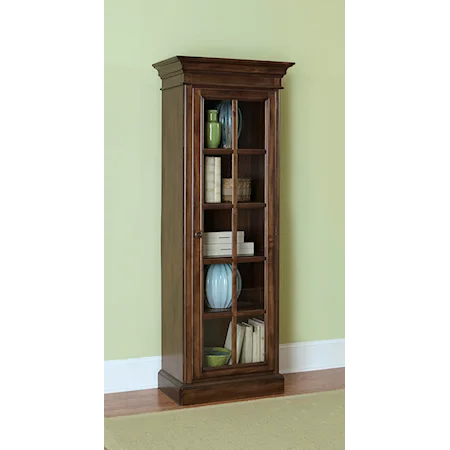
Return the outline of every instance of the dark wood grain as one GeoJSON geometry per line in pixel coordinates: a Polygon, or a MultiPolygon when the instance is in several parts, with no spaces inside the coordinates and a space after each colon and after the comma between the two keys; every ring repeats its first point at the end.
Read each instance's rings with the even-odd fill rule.
{"type": "Polygon", "coordinates": [[[274,191],[273,198],[273,212],[274,216],[273,225],[274,230],[273,239],[273,283],[272,287],[274,292],[273,310],[274,320],[274,333],[272,343],[275,349],[274,356],[274,364],[277,370],[279,365],[279,333],[275,330],[279,330],[279,266],[280,268],[279,255],[280,248],[279,241],[280,200],[280,174],[279,170],[280,146],[279,141],[280,119],[279,91],[273,91],[270,96],[270,100],[273,105],[270,116],[269,127],[272,126],[274,131],[272,139],[273,147],[273,166],[272,171],[274,176],[273,181],[273,187],[274,191]]]}
{"type": "MultiPolygon", "coordinates": [[[[203,208],[205,210],[222,210],[220,209],[230,210],[232,209],[232,205],[231,203],[227,203],[223,202],[225,203],[204,203],[203,208]]],[[[207,231],[206,228],[205,231],[207,231]]]]}
{"type": "Polygon", "coordinates": [[[265,197],[268,206],[265,211],[265,222],[267,225],[267,231],[265,243],[267,261],[266,265],[265,282],[265,307],[267,310],[266,316],[271,324],[266,331],[266,351],[268,351],[268,361],[271,368],[278,371],[279,359],[279,330],[278,312],[279,306],[279,291],[276,274],[278,270],[277,252],[278,248],[275,244],[276,222],[277,224],[276,186],[278,181],[275,166],[276,157],[278,150],[276,143],[277,125],[277,118],[279,114],[274,98],[273,91],[269,95],[269,101],[266,105],[266,137],[265,144],[267,149],[265,175],[266,182],[265,187],[265,197]]]}
{"type": "Polygon", "coordinates": [[[255,263],[249,264],[238,265],[242,280],[242,290],[238,300],[238,309],[241,311],[251,311],[256,309],[265,311],[264,299],[265,283],[264,263],[255,263]]]}
{"type": "Polygon", "coordinates": [[[227,149],[217,148],[215,149],[205,148],[203,149],[203,153],[205,156],[208,155],[215,156],[230,155],[233,153],[232,149],[227,149]]]}
{"type": "Polygon", "coordinates": [[[193,318],[193,301],[194,297],[193,268],[195,264],[194,253],[194,249],[193,198],[195,190],[193,184],[193,149],[191,144],[193,132],[192,123],[193,90],[191,86],[184,86],[185,92],[184,139],[184,231],[184,255],[185,273],[184,281],[185,285],[184,308],[184,334],[185,338],[184,347],[184,378],[179,380],[188,383],[192,382],[193,374],[193,335],[194,331],[193,318]]]}
{"type": "MultiPolygon", "coordinates": [[[[284,390],[284,376],[277,374],[261,374],[256,372],[257,368],[250,368],[249,365],[244,365],[247,370],[252,369],[248,375],[244,376],[233,376],[223,377],[219,379],[215,376],[216,369],[206,370],[205,374],[212,375],[209,380],[205,380],[197,383],[187,384],[182,384],[176,379],[163,371],[159,372],[159,385],[161,390],[169,397],[181,406],[238,399],[268,395],[282,394],[284,390]]],[[[229,369],[230,374],[236,373],[237,370],[229,369]]]]}
{"type": "MultiPolygon", "coordinates": [[[[205,231],[203,220],[203,211],[202,206],[204,202],[203,195],[203,187],[201,182],[203,161],[203,156],[201,150],[203,147],[203,135],[202,131],[203,123],[203,114],[201,90],[193,87],[193,112],[192,121],[190,125],[193,130],[193,139],[191,143],[193,150],[193,186],[194,186],[192,198],[194,231],[202,233],[205,231]]],[[[193,381],[201,378],[203,362],[203,321],[202,317],[203,311],[203,305],[201,300],[203,299],[203,280],[201,279],[204,269],[202,258],[202,239],[198,238],[194,240],[193,263],[193,297],[192,301],[193,321],[193,341],[189,344],[193,346],[193,381]]]]}
{"type": "MultiPolygon", "coordinates": [[[[224,311],[219,311],[205,308],[205,312],[203,316],[204,320],[209,320],[224,317],[222,318],[227,318],[232,319],[232,313],[231,309],[224,311]]],[[[264,315],[265,311],[264,309],[258,308],[258,305],[252,306],[246,308],[239,309],[235,312],[237,317],[241,317],[253,315],[264,315]]],[[[238,303],[238,308],[239,308],[239,302],[238,303]]]]}
{"type": "Polygon", "coordinates": [[[198,386],[190,385],[183,392],[182,404],[188,405],[197,404],[235,399],[242,399],[252,397],[257,397],[263,395],[272,395],[281,394],[284,389],[284,379],[281,375],[273,374],[269,375],[255,375],[246,379],[232,378],[228,380],[213,381],[212,383],[203,383],[198,386]]]}
{"type": "MultiPolygon", "coordinates": [[[[264,262],[266,258],[262,255],[257,255],[253,256],[237,256],[237,264],[242,264],[258,262],[264,262]]],[[[230,264],[234,261],[232,257],[213,257],[211,258],[204,258],[203,261],[204,264],[230,264]]]]}
{"type": "Polygon", "coordinates": [[[162,80],[163,121],[162,150],[162,367],[159,378],[161,389],[180,403],[192,403],[248,396],[261,395],[263,389],[274,393],[283,388],[283,377],[278,374],[278,332],[279,196],[278,131],[280,114],[278,100],[282,77],[293,63],[188,57],[180,56],[154,64],[162,80]],[[205,265],[220,263],[232,264],[232,304],[229,311],[214,312],[205,308],[204,299],[205,265]],[[238,364],[236,322],[258,316],[265,321],[266,360],[262,363],[238,364]],[[233,136],[231,149],[204,149],[205,112],[224,99],[232,100],[233,136]],[[233,199],[231,203],[208,204],[204,203],[204,159],[206,155],[221,156],[222,177],[233,179],[233,199]],[[232,231],[233,241],[231,257],[202,258],[202,236],[205,231],[232,231]],[[230,319],[233,326],[232,349],[232,365],[212,369],[204,366],[204,346],[223,346],[230,319]],[[246,241],[255,242],[255,256],[237,256],[237,230],[245,231],[246,241]],[[251,202],[237,202],[237,178],[252,178],[251,202]],[[238,138],[237,117],[238,107],[243,115],[243,130],[238,138]],[[244,278],[241,294],[237,296],[237,269],[244,278]]]}
{"type": "MultiPolygon", "coordinates": [[[[219,315],[214,318],[204,319],[203,327],[204,331],[204,347],[222,347],[225,340],[229,324],[231,317],[226,315],[219,315]]],[[[207,368],[206,367],[202,367],[203,371],[207,368]]]]}
{"type": "Polygon", "coordinates": [[[210,58],[177,56],[152,65],[157,69],[163,81],[163,89],[170,88],[176,83],[196,85],[204,87],[208,86],[220,88],[249,88],[254,90],[261,89],[282,89],[281,81],[286,72],[294,63],[284,62],[230,59],[220,58],[210,58]]]}
{"type": "Polygon", "coordinates": [[[158,385],[160,390],[166,395],[180,405],[182,405],[182,394],[181,396],[183,384],[177,379],[164,370],[160,370],[158,374],[158,385]]]}
{"type": "Polygon", "coordinates": [[[295,63],[286,62],[259,60],[254,60],[223,58],[197,57],[189,56],[174,56],[174,57],[164,60],[153,65],[156,68],[158,68],[161,78],[173,76],[173,72],[184,73],[196,71],[206,71],[218,73],[233,72],[247,74],[260,74],[271,73],[282,76],[286,73],[287,68],[291,67],[295,63]]]}
{"type": "MultiPolygon", "coordinates": [[[[232,209],[233,205],[234,204],[230,203],[223,202],[221,203],[206,203],[202,206],[204,210],[209,210],[232,209]]],[[[263,208],[267,205],[263,202],[238,202],[237,205],[236,205],[238,209],[258,209],[263,208]]]]}
{"type": "Polygon", "coordinates": [[[238,135],[238,119],[237,115],[238,107],[238,103],[236,99],[232,99],[232,146],[233,150],[232,159],[232,178],[233,182],[232,193],[232,203],[233,207],[232,212],[232,257],[233,261],[232,266],[232,364],[234,365],[238,364],[237,353],[237,269],[237,238],[238,224],[237,195],[238,173],[238,157],[237,153],[238,135]]]}
{"type": "Polygon", "coordinates": [[[231,231],[232,223],[232,207],[220,208],[215,207],[212,205],[221,205],[219,204],[208,204],[213,207],[207,207],[204,211],[204,220],[202,232],[206,232],[231,231]]]}
{"type": "MultiPolygon", "coordinates": [[[[265,129],[265,116],[268,94],[267,90],[261,93],[264,94],[258,101],[250,101],[246,99],[239,101],[239,109],[241,110],[243,121],[242,131],[239,137],[239,148],[242,154],[242,150],[249,149],[265,149],[265,134],[271,130],[265,129]]],[[[242,173],[238,175],[242,178],[242,173]]]]}
{"type": "Polygon", "coordinates": [[[184,105],[183,86],[162,92],[162,199],[161,232],[162,318],[162,368],[168,373],[181,380],[184,380],[183,364],[185,339],[183,335],[184,309],[184,297],[183,293],[184,275],[184,225],[183,212],[184,190],[183,170],[184,160],[183,153],[184,131],[183,127],[184,105]]]}
{"type": "Polygon", "coordinates": [[[263,90],[258,91],[245,89],[238,90],[226,89],[222,90],[217,88],[211,89],[204,88],[202,91],[202,95],[206,101],[212,101],[215,103],[219,100],[230,100],[239,98],[240,103],[239,106],[242,112],[242,106],[241,102],[247,102],[248,106],[252,109],[252,105],[248,102],[252,102],[250,103],[265,101],[267,98],[267,91],[263,90]]]}

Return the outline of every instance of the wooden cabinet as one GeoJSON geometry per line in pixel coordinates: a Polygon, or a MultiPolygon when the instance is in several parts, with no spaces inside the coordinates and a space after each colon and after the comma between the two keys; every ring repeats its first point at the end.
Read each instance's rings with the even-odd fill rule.
{"type": "Polygon", "coordinates": [[[284,380],[278,369],[279,237],[279,93],[282,88],[282,78],[293,63],[179,56],[154,64],[162,80],[162,210],[161,247],[162,269],[162,368],[159,374],[159,388],[179,404],[183,405],[283,393],[284,380]],[[207,164],[216,163],[215,179],[231,179],[232,201],[205,202],[205,176],[210,182],[207,164]],[[218,148],[205,148],[205,125],[208,110],[218,110],[221,123],[221,141],[218,148]],[[219,232],[225,232],[229,251],[223,247],[221,256],[209,257],[203,247],[219,232]],[[241,202],[238,193],[240,179],[250,179],[251,194],[241,202]],[[238,233],[252,248],[251,254],[239,255],[238,233]],[[248,345],[252,336],[252,357],[242,358],[243,332],[248,345]],[[215,366],[214,354],[226,356],[227,349],[232,352],[226,364],[215,366]],[[214,301],[220,296],[231,303],[228,308],[216,309],[214,301]],[[252,325],[252,319],[260,319],[252,325]]]}

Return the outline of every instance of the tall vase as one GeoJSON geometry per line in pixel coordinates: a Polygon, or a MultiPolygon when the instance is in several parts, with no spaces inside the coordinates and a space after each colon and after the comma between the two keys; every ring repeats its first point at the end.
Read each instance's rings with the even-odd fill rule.
{"type": "Polygon", "coordinates": [[[205,142],[206,148],[218,148],[220,144],[221,138],[221,126],[218,120],[218,110],[207,110],[207,121],[205,125],[205,142]]]}
{"type": "MultiPolygon", "coordinates": [[[[232,302],[232,264],[213,264],[208,267],[205,282],[205,290],[207,307],[215,309],[225,309],[230,307],[232,302]]],[[[238,269],[236,280],[237,285],[236,296],[239,297],[242,287],[242,279],[238,269]]]]}
{"type": "MultiPolygon", "coordinates": [[[[232,100],[224,100],[219,103],[216,108],[219,114],[219,121],[222,126],[222,148],[232,148],[232,100]]],[[[242,129],[242,112],[238,106],[238,139],[242,129]]]]}

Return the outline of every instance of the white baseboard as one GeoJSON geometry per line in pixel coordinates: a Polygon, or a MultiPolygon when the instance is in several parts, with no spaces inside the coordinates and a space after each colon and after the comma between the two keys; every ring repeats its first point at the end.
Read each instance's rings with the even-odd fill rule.
{"type": "Polygon", "coordinates": [[[345,338],[338,339],[281,344],[279,350],[279,368],[281,374],[336,368],[345,366],[345,338]]]}
{"type": "Polygon", "coordinates": [[[122,392],[156,388],[158,384],[158,373],[161,368],[161,356],[155,356],[151,357],[147,357],[118,360],[114,360],[104,361],[104,393],[122,392]]]}
{"type": "MultiPolygon", "coordinates": [[[[345,366],[345,339],[328,340],[292,343],[280,345],[279,364],[281,374],[287,373],[301,372],[334,368],[345,366]]],[[[156,388],[158,371],[161,367],[161,356],[104,361],[104,394],[156,388]]]]}

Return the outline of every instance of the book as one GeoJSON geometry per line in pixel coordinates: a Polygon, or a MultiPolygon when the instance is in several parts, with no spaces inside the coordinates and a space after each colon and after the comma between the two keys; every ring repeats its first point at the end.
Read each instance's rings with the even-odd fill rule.
{"type": "MultiPolygon", "coordinates": [[[[215,244],[203,243],[203,255],[211,257],[218,256],[232,256],[232,243],[219,243],[215,244]]],[[[254,256],[254,242],[249,242],[241,243],[237,242],[237,256],[254,256]]]]}
{"type": "Polygon", "coordinates": [[[252,358],[252,362],[259,362],[260,350],[260,328],[251,324],[253,327],[253,339],[252,358]]]}
{"type": "MultiPolygon", "coordinates": [[[[237,322],[237,326],[236,349],[236,362],[238,362],[241,354],[242,347],[244,336],[244,326],[237,322]]],[[[233,328],[232,325],[232,321],[230,321],[229,324],[227,333],[225,341],[224,347],[232,351],[232,332],[233,328]]],[[[232,363],[232,358],[230,358],[229,365],[233,364],[232,363]]]]}
{"type": "MultiPolygon", "coordinates": [[[[232,244],[232,231],[219,231],[217,232],[203,232],[203,244],[220,244],[225,243],[232,244]]],[[[244,243],[244,231],[237,231],[237,243],[244,243]]]]}
{"type": "Polygon", "coordinates": [[[214,157],[215,166],[214,189],[214,202],[216,203],[220,203],[221,201],[221,157],[214,157]]]}
{"type": "Polygon", "coordinates": [[[244,327],[244,337],[243,341],[241,354],[240,363],[251,363],[253,358],[253,327],[247,323],[244,322],[240,324],[244,327]]]}
{"type": "Polygon", "coordinates": [[[254,359],[253,362],[263,362],[265,358],[265,331],[264,322],[258,319],[249,319],[248,322],[250,325],[254,326],[255,330],[254,339],[255,337],[257,341],[255,347],[255,341],[253,344],[253,350],[254,348],[253,355],[254,359]]]}
{"type": "Polygon", "coordinates": [[[250,319],[249,321],[248,319],[248,324],[252,329],[252,352],[251,361],[249,361],[253,363],[255,362],[259,362],[260,354],[260,338],[259,340],[260,332],[260,327],[255,324],[255,322],[250,319]]]}
{"type": "Polygon", "coordinates": [[[264,361],[265,359],[265,324],[263,320],[257,318],[253,318],[253,320],[259,324],[261,333],[260,338],[260,361],[264,361]]]}
{"type": "Polygon", "coordinates": [[[205,159],[204,177],[205,179],[205,203],[221,203],[221,157],[206,156],[205,159]]]}
{"type": "Polygon", "coordinates": [[[205,203],[213,203],[215,199],[215,157],[205,156],[205,176],[204,174],[205,181],[205,203]]]}

